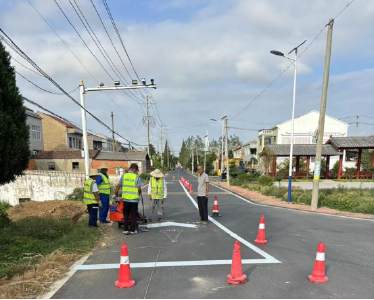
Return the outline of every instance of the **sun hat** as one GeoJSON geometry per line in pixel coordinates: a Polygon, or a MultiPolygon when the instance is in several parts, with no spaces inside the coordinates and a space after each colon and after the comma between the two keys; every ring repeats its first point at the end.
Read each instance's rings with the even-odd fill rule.
{"type": "Polygon", "coordinates": [[[158,178],[166,176],[158,169],[156,169],[150,173],[151,176],[156,177],[158,178]]]}

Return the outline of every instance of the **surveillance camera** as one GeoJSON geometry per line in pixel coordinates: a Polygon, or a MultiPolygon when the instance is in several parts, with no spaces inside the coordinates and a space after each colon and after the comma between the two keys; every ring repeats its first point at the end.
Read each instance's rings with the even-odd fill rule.
{"type": "Polygon", "coordinates": [[[152,85],[154,85],[154,79],[152,79],[150,80],[152,85]]]}
{"type": "Polygon", "coordinates": [[[99,83],[100,87],[103,87],[104,85],[105,84],[101,82],[99,83]]]}
{"type": "Polygon", "coordinates": [[[120,81],[114,81],[114,85],[117,86],[121,85],[120,84],[120,81]]]}
{"type": "Polygon", "coordinates": [[[146,81],[145,78],[142,78],[141,80],[143,85],[146,85],[146,81]]]}

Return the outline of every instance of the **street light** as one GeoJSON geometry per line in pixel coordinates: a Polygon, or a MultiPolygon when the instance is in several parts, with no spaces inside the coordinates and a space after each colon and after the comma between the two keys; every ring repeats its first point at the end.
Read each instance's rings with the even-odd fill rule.
{"type": "MultiPolygon", "coordinates": [[[[215,119],[211,119],[209,120],[214,121],[220,123],[221,123],[222,127],[221,144],[222,145],[221,152],[221,183],[223,180],[223,169],[224,163],[223,165],[224,148],[223,144],[224,144],[223,138],[224,134],[224,123],[221,121],[219,121],[215,119]]],[[[227,116],[228,115],[221,117],[221,120],[225,119],[227,116]]]]}
{"type": "Polygon", "coordinates": [[[303,41],[303,42],[296,47],[291,50],[288,54],[291,54],[294,50],[295,52],[295,58],[291,58],[287,56],[285,56],[282,52],[274,50],[271,50],[270,53],[274,55],[284,57],[291,61],[294,66],[294,78],[293,99],[292,112],[291,131],[290,154],[289,165],[289,176],[288,193],[288,197],[287,202],[291,202],[291,196],[292,176],[292,172],[293,168],[292,164],[293,160],[293,156],[294,134],[294,113],[295,109],[296,89],[297,67],[297,56],[298,48],[306,42],[306,40],[303,41]]]}
{"type": "Polygon", "coordinates": [[[119,81],[115,81],[113,86],[104,86],[104,83],[99,83],[99,86],[94,88],[85,88],[83,81],[84,80],[80,80],[79,87],[81,104],[82,108],[81,107],[82,121],[83,137],[84,149],[85,167],[86,177],[88,178],[90,170],[89,157],[88,141],[87,130],[87,126],[85,106],[85,93],[94,91],[117,90],[141,89],[146,88],[152,88],[157,89],[153,79],[151,79],[151,84],[147,85],[145,80],[146,79],[142,78],[142,85],[138,85],[137,80],[132,80],[132,86],[121,86],[119,81]]]}

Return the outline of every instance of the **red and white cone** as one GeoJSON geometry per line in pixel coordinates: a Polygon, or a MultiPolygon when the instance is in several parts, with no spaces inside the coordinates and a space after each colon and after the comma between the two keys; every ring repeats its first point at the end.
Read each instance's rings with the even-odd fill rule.
{"type": "Polygon", "coordinates": [[[173,181],[175,181],[175,176],[173,176],[173,181]]]}
{"type": "Polygon", "coordinates": [[[190,186],[190,194],[193,194],[193,188],[191,183],[190,186]]]}
{"type": "Polygon", "coordinates": [[[216,196],[214,200],[213,212],[211,216],[212,217],[221,217],[220,213],[219,215],[218,200],[216,196]]]}
{"type": "Polygon", "coordinates": [[[309,281],[317,283],[327,283],[329,279],[325,276],[325,244],[321,242],[318,246],[315,263],[312,275],[308,276],[309,280],[309,281]]]}
{"type": "Polygon", "coordinates": [[[122,244],[121,253],[121,258],[119,272],[119,279],[115,282],[115,286],[119,288],[130,288],[134,286],[135,286],[135,281],[131,279],[131,275],[129,261],[129,257],[128,252],[127,245],[124,241],[122,244]]]}
{"type": "Polygon", "coordinates": [[[254,242],[258,244],[267,244],[267,240],[265,238],[265,219],[264,215],[261,215],[261,217],[258,232],[257,238],[254,242]]]}
{"type": "Polygon", "coordinates": [[[234,285],[236,285],[245,284],[247,276],[246,275],[242,273],[242,267],[241,256],[240,243],[236,240],[233,250],[233,256],[232,261],[231,272],[227,277],[227,283],[234,285]]]}

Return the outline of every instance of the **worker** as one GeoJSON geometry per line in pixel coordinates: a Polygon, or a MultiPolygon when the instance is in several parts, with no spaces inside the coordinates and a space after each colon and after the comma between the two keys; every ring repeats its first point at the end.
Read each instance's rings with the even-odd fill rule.
{"type": "Polygon", "coordinates": [[[110,184],[109,177],[107,173],[108,169],[108,165],[104,162],[102,165],[101,163],[99,175],[96,180],[96,183],[98,187],[99,191],[99,195],[102,206],[103,207],[99,209],[99,220],[101,224],[110,223],[112,223],[107,219],[108,211],[109,211],[110,197],[111,189],[110,184]]]}
{"type": "Polygon", "coordinates": [[[130,235],[137,234],[136,227],[138,207],[139,198],[141,194],[141,188],[142,184],[141,179],[138,175],[139,168],[136,163],[131,164],[128,172],[121,177],[115,191],[115,196],[118,197],[119,190],[122,190],[123,205],[124,223],[124,230],[123,232],[125,235],[132,234],[130,235]],[[131,214],[131,220],[130,231],[128,230],[129,218],[131,214]]]}
{"type": "Polygon", "coordinates": [[[198,224],[208,225],[208,209],[209,187],[209,176],[206,174],[202,165],[197,166],[197,171],[199,175],[198,178],[198,196],[197,194],[198,205],[200,216],[200,221],[196,222],[198,224]]]}
{"type": "Polygon", "coordinates": [[[162,219],[164,215],[164,202],[167,196],[167,185],[164,176],[165,176],[158,168],[150,173],[151,177],[152,176],[148,186],[148,192],[149,200],[151,201],[150,216],[148,220],[152,222],[153,215],[156,207],[158,207],[158,222],[162,222],[162,219]]]}
{"type": "Polygon", "coordinates": [[[89,174],[89,178],[85,181],[84,188],[84,197],[83,201],[87,206],[87,207],[89,214],[89,227],[97,227],[97,219],[99,204],[100,201],[98,192],[99,192],[96,182],[95,182],[98,176],[99,175],[97,170],[91,170],[89,174]]]}

